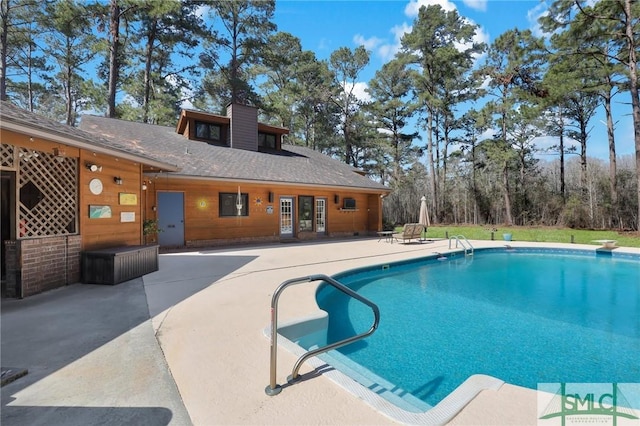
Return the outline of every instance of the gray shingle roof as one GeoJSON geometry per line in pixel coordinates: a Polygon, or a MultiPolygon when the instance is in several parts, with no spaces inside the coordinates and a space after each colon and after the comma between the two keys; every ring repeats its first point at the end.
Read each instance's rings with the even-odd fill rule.
{"type": "Polygon", "coordinates": [[[136,147],[129,144],[125,144],[113,139],[107,140],[98,136],[94,133],[90,133],[80,129],[60,123],[42,116],[20,108],[6,101],[0,101],[0,118],[2,127],[9,128],[12,124],[33,130],[39,130],[53,137],[58,136],[69,140],[73,146],[87,148],[87,145],[93,147],[102,149],[115,154],[119,153],[130,156],[134,156],[140,162],[171,170],[175,170],[175,164],[167,162],[150,152],[144,152],[136,147]]]}
{"type": "Polygon", "coordinates": [[[223,179],[346,187],[372,190],[389,191],[385,186],[357,173],[353,167],[313,150],[301,146],[284,145],[282,152],[257,152],[207,144],[203,142],[190,140],[176,132],[175,128],[86,115],[82,117],[80,127],[89,132],[95,133],[105,139],[118,140],[141,152],[161,158],[167,162],[178,165],[181,170],[171,175],[223,179]]]}

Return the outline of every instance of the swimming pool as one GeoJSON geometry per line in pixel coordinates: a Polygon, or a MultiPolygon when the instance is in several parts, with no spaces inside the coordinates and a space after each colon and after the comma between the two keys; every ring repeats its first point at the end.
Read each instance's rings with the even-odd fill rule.
{"type": "MultiPolygon", "coordinates": [[[[373,388],[367,373],[398,394],[405,394],[424,403],[422,408],[434,406],[473,374],[484,374],[518,385],[535,389],[538,383],[561,382],[640,383],[640,366],[637,359],[640,348],[640,257],[633,255],[612,255],[610,251],[551,250],[518,248],[514,250],[496,249],[475,250],[475,256],[453,255],[440,260],[434,256],[416,260],[375,266],[346,272],[334,277],[379,306],[381,317],[379,329],[366,339],[331,352],[324,359],[336,368],[358,372],[367,387],[373,388]]],[[[328,312],[328,327],[325,334],[319,333],[296,340],[307,348],[343,339],[366,330],[372,322],[371,310],[326,286],[319,286],[316,297],[319,307],[328,312]]]]}

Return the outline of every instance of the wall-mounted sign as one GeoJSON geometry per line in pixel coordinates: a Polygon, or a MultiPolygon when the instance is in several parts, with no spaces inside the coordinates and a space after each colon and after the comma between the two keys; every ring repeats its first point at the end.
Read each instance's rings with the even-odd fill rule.
{"type": "Polygon", "coordinates": [[[135,212],[121,212],[120,217],[120,222],[135,222],[135,212]]]}
{"type": "Polygon", "coordinates": [[[103,190],[103,185],[100,179],[96,178],[93,178],[89,183],[89,188],[92,194],[97,195],[101,194],[103,190]]]}
{"type": "Polygon", "coordinates": [[[122,205],[137,205],[137,194],[133,193],[121,193],[123,192],[119,193],[119,204],[122,205]]]}
{"type": "Polygon", "coordinates": [[[89,218],[111,218],[112,215],[110,206],[94,205],[90,205],[89,208],[89,218]]]}

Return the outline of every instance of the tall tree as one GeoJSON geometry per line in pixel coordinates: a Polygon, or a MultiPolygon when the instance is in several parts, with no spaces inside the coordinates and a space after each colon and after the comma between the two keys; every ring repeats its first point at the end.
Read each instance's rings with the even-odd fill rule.
{"type": "Polygon", "coordinates": [[[337,91],[331,100],[339,110],[341,115],[341,131],[343,139],[344,149],[342,156],[344,162],[356,166],[357,162],[355,152],[356,148],[355,141],[350,132],[353,126],[352,119],[358,112],[361,105],[360,101],[356,96],[356,84],[362,71],[368,64],[370,59],[369,54],[363,46],[359,46],[354,51],[346,47],[342,47],[331,53],[329,61],[330,70],[334,73],[337,91]]]}
{"type": "MultiPolygon", "coordinates": [[[[598,25],[587,25],[581,20],[576,20],[564,31],[555,31],[551,37],[551,44],[554,53],[551,59],[551,65],[548,75],[545,79],[551,80],[547,86],[552,94],[564,93],[571,97],[576,91],[566,83],[578,73],[589,76],[581,90],[594,93],[599,96],[605,112],[609,150],[609,198],[610,226],[618,209],[617,204],[616,150],[615,145],[614,120],[612,110],[612,100],[614,95],[619,93],[623,84],[620,80],[624,73],[624,66],[610,59],[610,53],[617,50],[617,42],[609,37],[608,31],[604,32],[598,26],[607,25],[613,27],[612,22],[602,22],[598,25]]],[[[542,27],[553,32],[559,28],[557,16],[550,15],[541,19],[542,27]]]]}
{"type": "Polygon", "coordinates": [[[117,93],[120,82],[120,77],[121,71],[124,65],[123,43],[121,39],[121,19],[136,6],[129,4],[123,4],[123,0],[109,0],[108,13],[108,35],[107,39],[108,49],[108,71],[107,94],[107,107],[106,116],[112,118],[117,117],[116,106],[116,101],[117,93]]]}
{"type": "Polygon", "coordinates": [[[47,7],[47,14],[42,24],[49,32],[45,38],[47,42],[45,51],[53,61],[57,69],[56,75],[49,82],[63,94],[64,104],[63,118],[66,124],[75,126],[78,111],[82,106],[83,99],[84,67],[96,54],[95,46],[97,41],[89,19],[90,14],[85,4],[70,0],[61,0],[47,7]]]}
{"type": "MultiPolygon", "coordinates": [[[[435,123],[436,116],[442,112],[442,101],[445,90],[462,90],[462,85],[457,88],[446,87],[445,80],[465,82],[463,77],[471,68],[475,54],[479,53],[485,48],[482,44],[474,42],[477,27],[454,11],[446,12],[439,4],[421,8],[410,33],[405,34],[402,40],[402,54],[408,56],[408,61],[416,65],[417,71],[415,77],[414,87],[425,115],[423,119],[427,133],[427,151],[429,170],[431,174],[431,200],[439,201],[437,160],[434,156],[434,149],[437,153],[437,137],[434,142],[435,123]]],[[[438,203],[432,206],[435,219],[439,217],[438,203]]]]}
{"type": "MultiPolygon", "coordinates": [[[[480,205],[482,202],[481,192],[478,184],[477,173],[479,166],[476,152],[480,139],[481,134],[485,132],[490,127],[491,118],[484,115],[482,112],[472,108],[465,113],[461,120],[461,127],[463,135],[460,141],[462,154],[465,154],[466,160],[471,170],[470,189],[472,195],[473,205],[472,224],[478,224],[481,219],[481,212],[480,205]]],[[[483,216],[482,220],[487,219],[483,216]]]]}
{"type": "Polygon", "coordinates": [[[256,72],[264,75],[266,79],[260,86],[264,94],[264,113],[268,116],[275,117],[278,125],[289,128],[289,140],[298,138],[296,114],[301,87],[298,81],[298,71],[310,57],[304,54],[302,50],[300,39],[288,33],[278,32],[270,37],[263,55],[264,63],[256,72]]]}
{"type": "MultiPolygon", "coordinates": [[[[593,3],[586,0],[557,0],[550,4],[548,16],[542,21],[547,31],[556,31],[572,29],[575,34],[579,34],[583,43],[578,44],[582,47],[586,44],[590,45],[589,49],[581,51],[582,53],[607,57],[613,62],[622,64],[626,69],[625,83],[630,93],[633,122],[636,164],[636,169],[640,171],[640,98],[638,86],[638,47],[640,43],[640,3],[634,0],[612,0],[593,3]],[[600,42],[605,39],[612,41],[604,45],[600,42]]],[[[637,189],[638,209],[635,226],[640,232],[640,172],[637,177],[637,189]]]]}
{"type": "Polygon", "coordinates": [[[45,91],[44,86],[41,82],[42,75],[48,71],[45,59],[38,45],[39,39],[42,35],[42,30],[38,23],[42,18],[46,2],[31,0],[0,0],[0,99],[5,100],[11,97],[14,102],[20,106],[31,111],[36,109],[36,98],[42,95],[45,91]]]}
{"type": "Polygon", "coordinates": [[[326,61],[317,61],[313,52],[304,51],[297,65],[297,81],[299,90],[297,94],[298,104],[296,112],[298,117],[301,121],[304,145],[323,152],[329,148],[338,144],[337,131],[338,126],[337,119],[339,115],[337,108],[330,100],[336,91],[334,78],[326,61]]]}
{"type": "Polygon", "coordinates": [[[412,99],[412,87],[411,74],[405,63],[399,59],[395,59],[383,65],[382,69],[376,72],[374,78],[370,81],[367,91],[371,97],[371,101],[366,108],[371,112],[382,141],[390,153],[393,169],[391,174],[394,184],[398,182],[402,176],[403,167],[413,162],[418,150],[413,146],[413,142],[418,136],[417,132],[408,133],[406,129],[408,122],[413,116],[417,109],[417,105],[412,99]]]}
{"type": "Polygon", "coordinates": [[[217,19],[219,26],[214,28],[211,37],[205,44],[205,50],[200,56],[201,67],[208,70],[202,83],[203,89],[210,97],[224,106],[228,103],[246,103],[260,105],[260,100],[251,83],[250,66],[259,63],[268,38],[276,29],[276,25],[272,21],[275,8],[275,0],[235,0],[233,1],[218,1],[211,4],[212,11],[217,19]]]}
{"type": "Polygon", "coordinates": [[[147,123],[164,124],[173,124],[185,97],[184,93],[190,86],[189,76],[195,73],[197,65],[185,61],[178,65],[177,57],[188,58],[205,33],[203,20],[196,13],[197,3],[193,1],[163,2],[148,0],[137,3],[134,17],[137,23],[131,33],[131,49],[135,58],[139,58],[140,68],[136,62],[132,64],[135,68],[125,83],[125,89],[135,102],[122,106],[129,118],[147,123]]]}
{"type": "Polygon", "coordinates": [[[507,225],[513,224],[512,202],[509,187],[509,163],[512,155],[513,133],[515,124],[510,111],[517,109],[520,104],[526,103],[531,95],[546,96],[540,83],[543,58],[539,56],[541,51],[540,41],[535,38],[530,30],[522,31],[515,29],[507,32],[498,37],[490,47],[485,63],[479,72],[489,78],[490,94],[495,98],[484,107],[494,114],[497,131],[496,145],[505,145],[500,149],[493,149],[487,152],[495,153],[495,160],[501,162],[505,219],[507,225]]]}

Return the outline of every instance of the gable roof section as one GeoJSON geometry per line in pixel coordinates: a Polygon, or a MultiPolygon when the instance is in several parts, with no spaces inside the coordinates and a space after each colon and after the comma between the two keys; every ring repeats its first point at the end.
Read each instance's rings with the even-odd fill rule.
{"type": "Polygon", "coordinates": [[[217,180],[253,181],[286,184],[356,188],[378,193],[391,191],[383,185],[359,174],[355,168],[316,151],[301,146],[283,145],[282,151],[272,152],[259,152],[212,145],[198,141],[192,141],[176,132],[176,128],[132,122],[95,116],[83,116],[81,120],[81,128],[109,139],[134,146],[146,153],[155,155],[178,165],[181,171],[170,174],[175,177],[199,178],[217,180]]]}
{"type": "MultiPolygon", "coordinates": [[[[231,121],[229,117],[222,116],[218,115],[190,109],[183,109],[181,112],[176,129],[178,133],[183,134],[187,125],[189,119],[211,123],[219,124],[229,126],[231,121]]],[[[281,135],[288,134],[289,130],[285,128],[266,124],[258,122],[258,130],[262,132],[272,133],[281,135]]]]}
{"type": "Polygon", "coordinates": [[[230,124],[230,118],[221,116],[188,109],[182,109],[178,122],[176,130],[178,133],[183,134],[187,125],[189,118],[206,122],[228,125],[230,124]]]}
{"type": "Polygon", "coordinates": [[[0,128],[5,129],[74,147],[88,150],[93,152],[116,156],[166,171],[177,171],[176,165],[162,161],[151,155],[147,156],[141,150],[134,146],[122,144],[116,141],[106,140],[96,135],[71,126],[66,125],[17,107],[6,101],[0,101],[0,128]]]}

